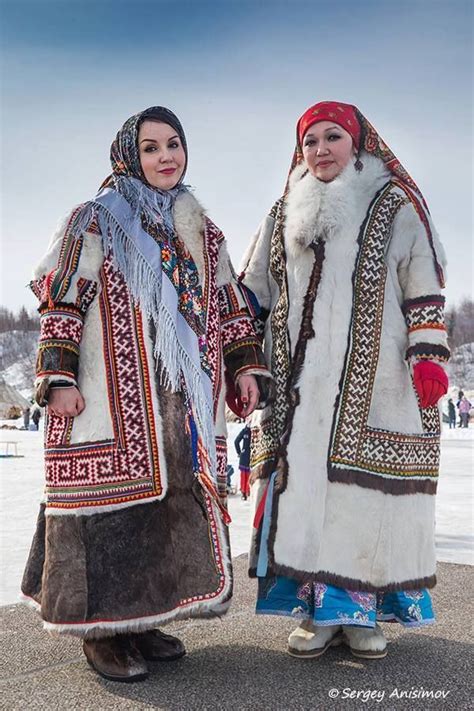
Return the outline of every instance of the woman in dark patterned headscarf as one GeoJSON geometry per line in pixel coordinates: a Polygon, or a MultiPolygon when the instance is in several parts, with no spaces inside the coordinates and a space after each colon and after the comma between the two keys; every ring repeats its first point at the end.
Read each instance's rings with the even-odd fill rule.
{"type": "Polygon", "coordinates": [[[394,620],[410,626],[432,623],[433,615],[428,589],[435,585],[434,504],[439,461],[440,424],[437,403],[448,387],[443,365],[449,355],[443,317],[444,255],[419,188],[357,107],[339,102],[321,102],[309,108],[297,123],[297,146],[285,194],[262,224],[245,260],[243,283],[253,290],[268,316],[265,326],[265,353],[270,362],[277,390],[275,404],[253,415],[251,468],[256,511],[251,570],[259,578],[258,614],[293,614],[305,621],[290,635],[288,653],[298,657],[318,657],[332,645],[345,642],[356,657],[378,658],[386,655],[386,640],[376,620],[394,620]]]}
{"type": "Polygon", "coordinates": [[[179,639],[161,633],[156,627],[176,619],[222,614],[228,608],[232,592],[232,575],[226,527],[230,521],[226,507],[226,440],[224,380],[231,382],[244,416],[258,405],[267,371],[247,306],[247,293],[236,282],[222,234],[183,183],[188,157],[185,135],[177,117],[164,107],[153,107],[128,119],[110,149],[113,170],[94,199],[74,209],[60,229],[35,274],[32,286],[40,301],[41,326],[36,385],[39,403],[48,405],[45,438],[46,494],[22,585],[24,598],[40,611],[46,630],[82,636],[88,661],[101,676],[118,681],[134,681],[148,676],[147,660],[176,659],[185,653],[179,639]]]}

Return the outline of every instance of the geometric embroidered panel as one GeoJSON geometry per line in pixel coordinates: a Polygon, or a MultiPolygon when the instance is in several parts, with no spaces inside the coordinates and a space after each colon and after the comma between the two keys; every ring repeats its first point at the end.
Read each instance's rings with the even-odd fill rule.
{"type": "MultiPolygon", "coordinates": [[[[378,360],[381,337],[386,273],[385,253],[390,235],[390,225],[397,210],[406,200],[404,193],[388,184],[371,206],[363,235],[355,271],[353,318],[340,395],[334,422],[328,473],[330,480],[355,484],[396,494],[420,492],[435,493],[439,461],[439,428],[435,427],[424,434],[412,435],[369,428],[367,424],[378,360]]],[[[429,424],[436,425],[433,417],[429,424]]]]}
{"type": "Polygon", "coordinates": [[[281,198],[273,207],[270,214],[275,220],[270,249],[270,272],[278,287],[278,299],[272,311],[270,324],[272,339],[271,362],[271,370],[275,383],[275,399],[271,407],[271,416],[260,423],[259,427],[252,428],[251,445],[251,458],[250,465],[253,478],[267,478],[271,474],[276,462],[276,455],[285,426],[289,404],[288,400],[287,387],[291,368],[289,350],[288,322],[289,304],[286,271],[286,256],[284,246],[284,202],[281,198]]]}
{"type": "Polygon", "coordinates": [[[67,418],[56,418],[53,414],[48,415],[47,437],[45,453],[47,504],[55,508],[90,507],[107,501],[112,506],[161,495],[162,489],[160,475],[155,424],[152,405],[150,376],[143,336],[143,326],[139,310],[131,303],[128,291],[120,273],[112,268],[110,260],[105,259],[102,269],[103,288],[99,296],[110,413],[113,422],[114,440],[70,445],[68,435],[72,422],[67,418]]]}

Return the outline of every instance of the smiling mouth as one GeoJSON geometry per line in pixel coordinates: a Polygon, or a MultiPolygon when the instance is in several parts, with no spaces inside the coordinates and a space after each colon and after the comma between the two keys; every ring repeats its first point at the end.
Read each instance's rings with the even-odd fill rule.
{"type": "Polygon", "coordinates": [[[167,168],[169,169],[164,169],[159,171],[160,175],[161,174],[169,175],[175,172],[175,168],[167,168]]]}
{"type": "Polygon", "coordinates": [[[316,167],[326,167],[333,164],[333,161],[322,161],[318,163],[317,163],[316,167]]]}

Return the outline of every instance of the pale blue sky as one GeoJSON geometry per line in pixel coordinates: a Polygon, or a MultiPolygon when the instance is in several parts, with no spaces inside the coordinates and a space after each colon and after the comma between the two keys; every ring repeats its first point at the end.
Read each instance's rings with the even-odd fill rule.
{"type": "Polygon", "coordinates": [[[2,278],[1,303],[13,308],[36,305],[25,287],[32,268],[44,251],[56,221],[74,205],[92,196],[108,170],[109,145],[126,117],[154,103],[166,105],[180,116],[187,134],[190,151],[188,179],[211,216],[228,236],[232,257],[237,265],[254,230],[283,188],[294,145],[295,120],[310,104],[322,99],[336,99],[356,104],[375,126],[423,190],[449,258],[447,298],[451,303],[472,292],[472,63],[472,2],[468,0],[377,0],[247,1],[73,0],[0,0],[2,35],[2,278]]]}

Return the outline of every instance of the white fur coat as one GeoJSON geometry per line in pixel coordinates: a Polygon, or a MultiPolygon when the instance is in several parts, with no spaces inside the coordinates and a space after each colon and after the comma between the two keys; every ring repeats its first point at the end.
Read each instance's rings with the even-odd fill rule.
{"type": "MultiPolygon", "coordinates": [[[[35,270],[33,288],[41,302],[41,328],[36,387],[41,396],[54,381],[65,381],[77,385],[86,403],[85,410],[73,418],[61,418],[49,412],[46,431],[47,514],[90,513],[124,507],[137,502],[163,498],[167,491],[167,473],[163,450],[163,428],[172,423],[163,423],[155,383],[157,368],[151,322],[139,307],[133,304],[126,284],[114,267],[110,255],[104,255],[101,236],[95,228],[72,243],[67,239],[69,218],[60,225],[44,258],[35,270]],[[64,285],[58,303],[50,301],[47,281],[58,273],[64,285]],[[102,498],[88,504],[88,499],[99,481],[109,488],[102,498]],[[127,479],[148,481],[134,487],[127,479]],[[154,470],[155,481],[148,480],[154,470]]],[[[237,361],[238,373],[255,372],[267,374],[253,329],[244,298],[237,284],[222,233],[204,214],[204,210],[192,194],[184,193],[177,198],[174,208],[175,231],[191,254],[198,269],[208,350],[207,364],[213,389],[218,485],[223,497],[226,490],[225,368],[233,376],[233,359],[237,361]]]]}
{"type": "MultiPolygon", "coordinates": [[[[423,442],[426,434],[406,358],[410,345],[446,347],[446,332],[438,327],[409,332],[402,305],[428,295],[439,295],[439,285],[425,229],[405,194],[390,186],[390,176],[381,160],[364,154],[362,173],[357,173],[351,163],[331,184],[318,181],[300,165],[295,168],[282,212],[288,304],[287,331],[289,355],[294,356],[313,259],[309,245],[320,237],[324,242],[325,254],[312,316],[313,337],[307,343],[305,358],[298,382],[300,402],[295,411],[287,450],[288,476],[285,489],[275,497],[269,557],[273,571],[302,579],[313,578],[347,587],[378,590],[434,584],[434,496],[393,486],[388,472],[382,473],[375,484],[357,478],[361,464],[345,464],[351,475],[344,483],[332,458],[334,429],[341,415],[341,382],[352,365],[345,359],[358,348],[353,344],[355,316],[364,312],[363,304],[358,306],[353,273],[361,266],[361,226],[376,195],[384,190],[395,206],[383,260],[384,278],[383,310],[377,342],[378,354],[371,390],[361,392],[357,406],[368,411],[366,429],[379,451],[382,469],[390,458],[393,438],[404,442],[405,452],[415,436],[423,442]]],[[[265,327],[265,353],[271,361],[274,335],[271,316],[281,294],[269,261],[277,223],[274,212],[264,220],[244,259],[244,283],[255,292],[262,306],[271,313],[265,327]]],[[[257,477],[266,452],[258,452],[258,441],[272,413],[269,409],[254,416],[253,433],[257,443],[252,460],[257,477]]],[[[257,503],[267,481],[258,477],[252,491],[257,503]]],[[[435,248],[439,260],[444,263],[444,254],[435,235],[435,248]]]]}

